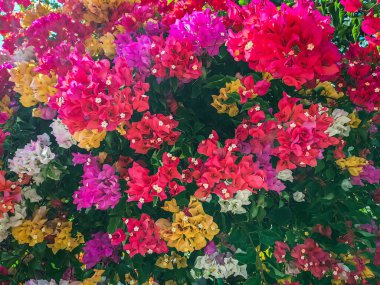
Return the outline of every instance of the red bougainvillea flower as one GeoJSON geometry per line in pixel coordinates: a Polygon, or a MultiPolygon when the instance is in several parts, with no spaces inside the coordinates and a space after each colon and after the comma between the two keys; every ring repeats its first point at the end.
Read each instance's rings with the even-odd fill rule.
{"type": "Polygon", "coordinates": [[[112,245],[119,245],[126,240],[126,235],[124,231],[120,228],[118,228],[113,234],[109,234],[109,237],[112,245]]]}
{"type": "Polygon", "coordinates": [[[286,258],[286,253],[291,250],[290,249],[289,246],[285,243],[284,242],[276,241],[275,244],[274,251],[274,255],[278,263],[281,263],[286,261],[285,256],[286,258]]]}
{"type": "Polygon", "coordinates": [[[380,107],[380,69],[379,65],[380,61],[380,55],[375,45],[369,45],[366,47],[362,47],[357,44],[350,46],[345,56],[345,60],[347,65],[347,73],[350,77],[352,84],[347,89],[347,93],[351,101],[355,104],[363,108],[369,112],[378,111],[380,107]]]}
{"type": "Polygon", "coordinates": [[[178,122],[174,120],[172,116],[165,116],[162,114],[157,114],[151,115],[150,112],[146,112],[140,122],[134,122],[128,127],[127,132],[125,136],[130,142],[130,147],[138,153],[145,154],[151,149],[159,149],[161,145],[165,142],[169,145],[174,145],[181,133],[173,130],[178,126],[178,122]]]}
{"type": "Polygon", "coordinates": [[[151,48],[151,54],[155,63],[151,68],[151,72],[156,78],[163,79],[171,77],[176,77],[180,82],[187,83],[192,80],[196,79],[202,75],[202,62],[195,56],[195,49],[191,43],[190,40],[186,39],[177,40],[176,38],[170,37],[164,40],[164,37],[153,37],[153,42],[151,48]]]}
{"type": "Polygon", "coordinates": [[[159,167],[157,173],[153,175],[149,176],[149,170],[134,162],[132,167],[128,171],[129,176],[127,179],[129,189],[125,191],[128,195],[128,201],[138,201],[138,207],[141,208],[144,203],[148,203],[153,201],[155,196],[164,201],[167,197],[167,189],[171,196],[175,196],[186,189],[184,186],[178,184],[174,179],[181,181],[182,177],[178,171],[179,158],[176,157],[168,153],[164,153],[163,158],[163,165],[159,167]]]}
{"type": "MultiPolygon", "coordinates": [[[[233,197],[236,192],[243,189],[247,189],[254,192],[258,189],[263,188],[267,190],[277,190],[281,191],[285,187],[274,187],[275,183],[271,167],[268,168],[267,161],[258,159],[256,162],[252,155],[243,156],[240,161],[235,153],[240,150],[237,139],[227,140],[223,148],[218,148],[217,144],[218,136],[213,132],[210,137],[199,144],[198,152],[204,155],[208,156],[206,161],[200,166],[198,160],[192,159],[189,168],[193,173],[193,177],[196,181],[198,188],[194,195],[200,198],[208,197],[211,193],[215,193],[224,199],[229,199],[233,197]]],[[[190,174],[186,171],[183,176],[186,177],[190,174]]]]}
{"type": "Polygon", "coordinates": [[[317,224],[317,225],[313,227],[312,231],[320,234],[329,238],[331,238],[332,230],[330,226],[328,226],[324,227],[323,225],[319,224],[317,224]]]}
{"type": "Polygon", "coordinates": [[[255,83],[253,77],[251,76],[246,76],[241,79],[242,87],[239,87],[238,93],[239,93],[241,101],[242,104],[246,103],[249,99],[255,98],[258,96],[262,96],[266,94],[270,86],[270,82],[266,80],[261,80],[255,83]]]}
{"type": "Polygon", "coordinates": [[[155,253],[159,254],[168,252],[168,248],[164,240],[161,239],[160,232],[159,228],[156,225],[154,220],[147,214],[143,213],[139,220],[133,218],[127,219],[123,219],[128,231],[129,235],[128,242],[124,245],[123,249],[132,257],[137,254],[143,255],[155,253]]]}
{"type": "Polygon", "coordinates": [[[318,245],[313,239],[309,238],[304,240],[304,244],[300,244],[294,247],[291,251],[291,256],[295,259],[295,265],[300,269],[306,271],[310,271],[312,275],[320,279],[327,273],[330,267],[330,255],[321,248],[318,245]]]}
{"type": "Polygon", "coordinates": [[[18,186],[18,184],[13,182],[9,180],[6,180],[5,177],[6,172],[4,171],[0,171],[0,218],[2,217],[4,213],[8,213],[9,212],[13,213],[15,204],[20,202],[21,200],[21,187],[18,186]]]}
{"type": "Polygon", "coordinates": [[[313,4],[299,1],[295,6],[291,7],[283,4],[279,10],[269,1],[261,1],[260,3],[253,1],[243,9],[243,13],[249,16],[244,19],[242,29],[236,33],[230,32],[227,46],[229,51],[236,61],[247,61],[251,69],[261,72],[269,72],[276,78],[281,78],[285,84],[299,88],[304,84],[317,78],[324,80],[335,78],[338,73],[339,69],[337,64],[340,58],[338,49],[331,41],[334,30],[330,23],[330,18],[321,15],[319,11],[313,9],[313,4]]]}

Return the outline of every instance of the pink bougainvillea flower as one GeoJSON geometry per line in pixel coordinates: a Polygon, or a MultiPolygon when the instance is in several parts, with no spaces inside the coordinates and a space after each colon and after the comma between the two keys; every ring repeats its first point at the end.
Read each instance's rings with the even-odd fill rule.
{"type": "Polygon", "coordinates": [[[377,17],[373,16],[372,11],[370,14],[364,17],[364,21],[362,23],[362,27],[361,27],[364,33],[367,34],[366,39],[369,42],[377,46],[380,46],[380,19],[377,15],[377,17]]]}
{"type": "Polygon", "coordinates": [[[344,6],[346,12],[350,12],[353,13],[358,11],[362,6],[362,4],[360,0],[340,0],[340,4],[344,6]]]}
{"type": "Polygon", "coordinates": [[[109,234],[109,237],[112,245],[119,245],[126,240],[126,235],[124,231],[120,228],[118,228],[113,234],[109,234]]]}

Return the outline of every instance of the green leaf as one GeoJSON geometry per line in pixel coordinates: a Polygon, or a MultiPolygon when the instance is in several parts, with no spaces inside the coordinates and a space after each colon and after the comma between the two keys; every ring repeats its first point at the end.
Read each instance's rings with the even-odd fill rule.
{"type": "Polygon", "coordinates": [[[287,207],[283,207],[281,208],[272,210],[269,215],[269,217],[272,221],[275,224],[280,225],[284,225],[289,224],[292,218],[292,214],[291,210],[287,207]]]}
{"type": "Polygon", "coordinates": [[[259,233],[259,239],[261,243],[268,246],[272,246],[275,242],[276,241],[281,239],[278,233],[277,233],[273,230],[266,229],[268,230],[264,230],[260,232],[259,233]]]}
{"type": "Polygon", "coordinates": [[[322,200],[329,201],[333,200],[335,198],[335,194],[333,193],[328,193],[327,195],[321,198],[322,200]]]}
{"type": "Polygon", "coordinates": [[[257,275],[248,279],[244,282],[244,285],[260,285],[261,283],[261,279],[259,275],[257,275]]]}
{"type": "Polygon", "coordinates": [[[318,163],[316,167],[315,168],[315,172],[316,174],[321,172],[325,167],[325,162],[322,160],[318,160],[318,163]]]}
{"type": "Polygon", "coordinates": [[[255,248],[251,247],[247,248],[247,253],[238,253],[234,254],[234,258],[236,258],[236,259],[244,264],[255,264],[256,260],[256,252],[255,248]]]}
{"type": "Polygon", "coordinates": [[[355,41],[356,42],[359,36],[360,32],[360,26],[356,24],[353,28],[352,31],[352,35],[355,41]]]}

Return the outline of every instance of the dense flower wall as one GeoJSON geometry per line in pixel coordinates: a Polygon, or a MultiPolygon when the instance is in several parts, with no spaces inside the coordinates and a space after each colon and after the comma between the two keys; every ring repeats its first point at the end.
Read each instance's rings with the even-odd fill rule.
{"type": "Polygon", "coordinates": [[[1,0],[0,8],[0,154],[0,284],[60,285],[121,284],[165,285],[186,284],[273,284],[284,285],[317,284],[380,284],[380,112],[380,2],[375,0],[301,0],[297,1],[263,0],[61,0],[57,1],[1,0]]]}

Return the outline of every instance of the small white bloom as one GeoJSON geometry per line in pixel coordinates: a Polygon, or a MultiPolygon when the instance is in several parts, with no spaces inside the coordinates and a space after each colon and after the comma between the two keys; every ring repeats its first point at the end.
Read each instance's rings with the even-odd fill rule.
{"type": "Polygon", "coordinates": [[[293,176],[292,175],[292,171],[290,169],[287,169],[283,170],[279,172],[278,171],[277,178],[280,180],[284,181],[288,181],[293,182],[294,180],[293,176]]]}
{"type": "Polygon", "coordinates": [[[297,202],[304,202],[305,200],[305,194],[299,191],[298,191],[294,193],[293,194],[293,199],[297,202]]]}
{"type": "Polygon", "coordinates": [[[353,186],[350,181],[349,179],[344,179],[341,184],[341,188],[345,191],[349,191],[353,186]]]}
{"type": "Polygon", "coordinates": [[[349,122],[352,120],[348,117],[348,113],[343,110],[339,109],[335,109],[332,113],[332,117],[334,118],[334,122],[333,123],[325,132],[325,133],[329,134],[330,138],[332,136],[338,135],[345,136],[349,136],[350,130],[349,122]]]}

